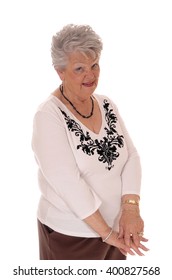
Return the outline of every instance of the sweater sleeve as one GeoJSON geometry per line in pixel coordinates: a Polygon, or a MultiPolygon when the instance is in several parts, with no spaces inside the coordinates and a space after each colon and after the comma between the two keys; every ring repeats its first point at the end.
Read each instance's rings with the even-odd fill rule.
{"type": "Polygon", "coordinates": [[[97,195],[85,181],[82,177],[80,173],[76,162],[68,141],[65,129],[60,119],[52,114],[48,112],[38,111],[34,118],[33,127],[32,148],[34,152],[36,160],[41,171],[43,175],[49,184],[51,188],[55,191],[58,196],[60,196],[70,209],[78,218],[83,219],[94,213],[99,207],[102,202],[97,195]]]}
{"type": "Polygon", "coordinates": [[[117,118],[119,122],[124,138],[125,144],[127,148],[128,157],[123,169],[121,176],[122,180],[122,195],[129,194],[135,194],[140,195],[141,183],[141,169],[140,158],[138,153],[126,128],[124,122],[119,113],[118,109],[114,104],[117,118]]]}

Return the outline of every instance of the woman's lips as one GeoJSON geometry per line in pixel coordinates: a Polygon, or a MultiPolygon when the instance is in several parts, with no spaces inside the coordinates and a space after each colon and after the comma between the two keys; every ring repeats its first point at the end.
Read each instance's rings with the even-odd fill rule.
{"type": "Polygon", "coordinates": [[[83,83],[84,86],[88,87],[92,87],[93,86],[95,82],[90,82],[92,83],[83,83]]]}

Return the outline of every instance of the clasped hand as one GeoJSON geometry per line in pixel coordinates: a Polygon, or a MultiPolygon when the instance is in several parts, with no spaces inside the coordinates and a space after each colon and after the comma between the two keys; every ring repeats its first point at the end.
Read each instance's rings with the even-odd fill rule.
{"type": "MultiPolygon", "coordinates": [[[[119,223],[119,230],[118,239],[121,243],[126,245],[130,249],[129,253],[132,255],[137,254],[141,256],[145,255],[141,252],[141,250],[146,251],[150,250],[142,244],[142,242],[146,242],[149,240],[144,237],[143,238],[144,228],[144,223],[138,211],[134,209],[128,209],[122,211],[121,216],[119,223]]],[[[123,254],[127,255],[126,254],[125,250],[119,248],[123,254]]]]}
{"type": "Polygon", "coordinates": [[[116,247],[120,250],[122,254],[127,255],[127,253],[131,255],[133,255],[137,254],[140,256],[144,256],[144,255],[141,250],[146,251],[150,250],[141,243],[146,242],[149,240],[144,237],[143,238],[144,223],[141,217],[140,216],[139,211],[133,211],[133,208],[130,212],[129,208],[127,211],[123,210],[121,216],[119,223],[119,232],[113,232],[113,234],[108,238],[106,242],[111,245],[116,247]]]}

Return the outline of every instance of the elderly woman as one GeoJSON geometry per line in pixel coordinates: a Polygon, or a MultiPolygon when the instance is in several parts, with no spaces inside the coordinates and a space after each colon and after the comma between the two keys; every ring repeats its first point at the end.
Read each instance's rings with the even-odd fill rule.
{"type": "Polygon", "coordinates": [[[127,253],[141,255],[148,250],[142,243],[148,240],[143,237],[144,224],[139,211],[139,200],[141,171],[139,157],[122,120],[116,106],[108,97],[94,93],[98,83],[100,70],[99,61],[102,48],[102,42],[99,36],[88,25],[70,25],[66,26],[53,37],[51,51],[53,65],[62,83],[39,107],[34,118],[32,145],[36,160],[39,168],[38,179],[41,195],[38,210],[38,221],[40,260],[117,260],[126,259],[127,253]]]}

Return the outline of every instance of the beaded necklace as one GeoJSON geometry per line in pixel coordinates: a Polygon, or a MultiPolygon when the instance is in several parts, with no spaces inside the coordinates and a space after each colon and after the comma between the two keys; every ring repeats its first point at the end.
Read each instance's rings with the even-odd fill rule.
{"type": "Polygon", "coordinates": [[[89,118],[93,115],[94,107],[94,102],[92,96],[90,96],[91,102],[92,102],[92,106],[91,111],[89,115],[84,115],[79,112],[73,104],[64,94],[63,89],[63,85],[60,85],[60,91],[62,95],[69,103],[72,107],[81,117],[89,119],[87,118],[89,118]]]}

